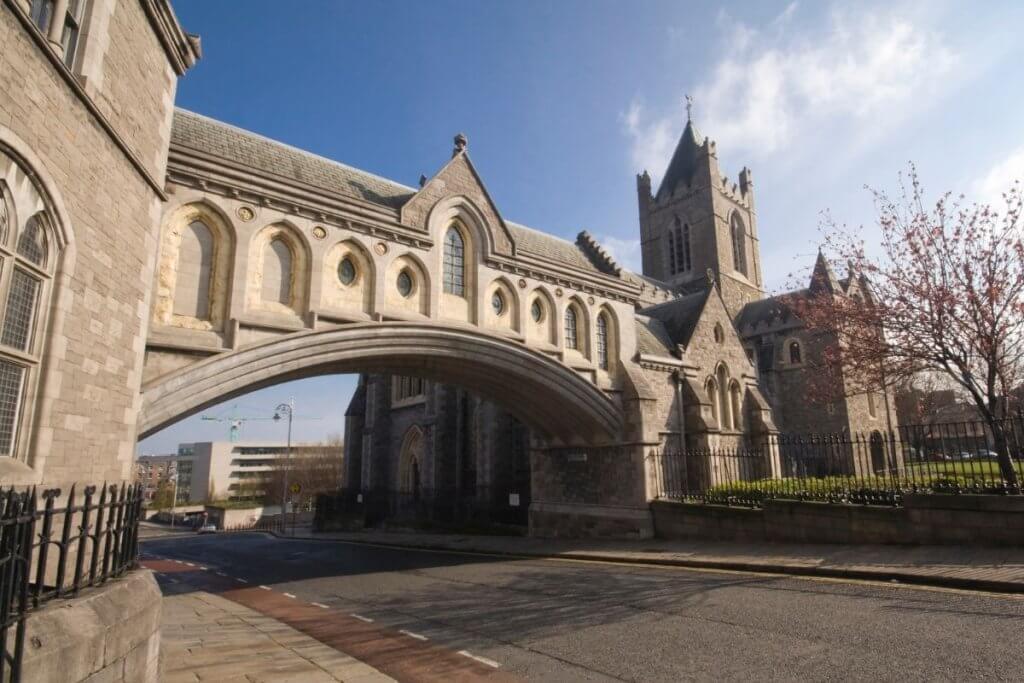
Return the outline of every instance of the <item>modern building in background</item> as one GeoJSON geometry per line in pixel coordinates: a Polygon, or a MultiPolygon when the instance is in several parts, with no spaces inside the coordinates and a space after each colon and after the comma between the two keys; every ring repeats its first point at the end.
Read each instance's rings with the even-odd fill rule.
{"type": "MultiPolygon", "coordinates": [[[[288,446],[280,443],[245,441],[239,442],[220,441],[186,443],[180,444],[176,454],[139,456],[136,465],[136,479],[155,493],[161,483],[177,476],[177,488],[176,503],[183,504],[217,501],[260,501],[269,495],[274,496],[269,486],[288,455],[288,446]]],[[[299,469],[312,458],[334,459],[340,462],[343,455],[343,447],[318,444],[293,444],[288,462],[291,468],[299,469]]],[[[340,486],[339,482],[325,482],[329,488],[340,486]]]]}

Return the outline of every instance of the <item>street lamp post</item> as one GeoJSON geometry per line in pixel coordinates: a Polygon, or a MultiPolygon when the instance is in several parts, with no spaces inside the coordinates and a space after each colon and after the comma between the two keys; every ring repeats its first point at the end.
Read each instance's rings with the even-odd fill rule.
{"type": "Polygon", "coordinates": [[[173,478],[173,488],[171,510],[171,516],[170,525],[173,530],[178,484],[178,471],[175,463],[173,478]]]}
{"type": "Polygon", "coordinates": [[[288,498],[288,471],[290,464],[291,440],[292,425],[294,408],[294,400],[293,398],[287,403],[279,404],[275,410],[274,421],[280,421],[282,417],[282,413],[287,413],[288,424],[287,435],[286,455],[283,470],[283,484],[281,513],[282,525],[282,532],[285,528],[286,514],[288,498]]]}

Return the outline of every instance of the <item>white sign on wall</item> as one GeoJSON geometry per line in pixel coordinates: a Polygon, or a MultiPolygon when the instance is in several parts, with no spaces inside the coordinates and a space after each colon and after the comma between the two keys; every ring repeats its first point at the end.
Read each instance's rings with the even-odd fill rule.
{"type": "Polygon", "coordinates": [[[520,494],[516,493],[509,493],[509,505],[512,507],[516,507],[520,506],[520,494]]]}

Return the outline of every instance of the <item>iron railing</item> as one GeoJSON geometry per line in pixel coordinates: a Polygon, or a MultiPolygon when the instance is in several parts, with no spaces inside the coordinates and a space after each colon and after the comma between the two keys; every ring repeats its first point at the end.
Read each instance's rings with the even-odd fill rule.
{"type": "Polygon", "coordinates": [[[899,506],[905,493],[965,493],[1016,494],[1024,480],[1024,419],[999,421],[996,434],[986,423],[976,422],[902,426],[895,430],[853,434],[770,435],[736,448],[723,448],[660,452],[649,455],[647,469],[655,498],[756,507],[765,499],[777,498],[899,506]],[[1004,475],[996,453],[1004,448],[1016,473],[1019,485],[1015,486],[1004,475]]]}
{"type": "Polygon", "coordinates": [[[138,566],[138,523],[141,517],[143,494],[142,485],[85,486],[80,497],[73,485],[59,508],[57,502],[63,492],[59,489],[17,491],[13,488],[0,492],[0,681],[20,681],[27,615],[48,601],[77,596],[83,588],[100,585],[138,566]]]}

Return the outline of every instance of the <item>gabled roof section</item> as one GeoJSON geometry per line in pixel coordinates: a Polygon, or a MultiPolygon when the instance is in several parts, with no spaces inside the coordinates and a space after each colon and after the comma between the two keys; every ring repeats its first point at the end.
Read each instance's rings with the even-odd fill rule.
{"type": "Polygon", "coordinates": [[[320,156],[313,154],[187,110],[175,108],[171,134],[171,146],[190,149],[273,176],[311,186],[324,191],[397,209],[416,193],[414,189],[320,156]]]}
{"type": "Polygon", "coordinates": [[[712,288],[708,288],[701,291],[677,298],[669,302],[644,309],[640,313],[661,322],[673,345],[688,345],[692,337],[708,299],[711,294],[712,288]]]}
{"type": "Polygon", "coordinates": [[[515,248],[510,231],[468,155],[465,136],[460,134],[455,137],[456,147],[451,159],[432,177],[401,208],[400,218],[403,223],[426,229],[428,216],[432,208],[442,199],[456,195],[462,195],[470,199],[481,212],[490,230],[494,248],[499,253],[512,256],[515,248]]]}
{"type": "Polygon", "coordinates": [[[680,182],[690,184],[699,166],[698,162],[703,151],[703,139],[699,134],[692,122],[688,120],[685,128],[663,177],[656,196],[659,201],[665,195],[670,194],[680,182]]]}

